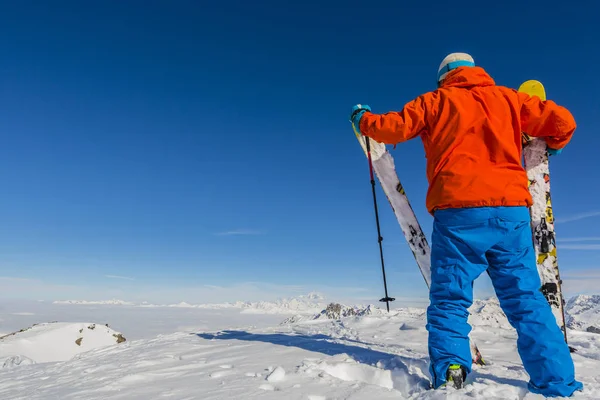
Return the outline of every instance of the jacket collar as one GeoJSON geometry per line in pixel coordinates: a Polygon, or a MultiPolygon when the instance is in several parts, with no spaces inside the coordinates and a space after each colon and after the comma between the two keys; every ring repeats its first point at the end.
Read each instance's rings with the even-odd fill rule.
{"type": "Polygon", "coordinates": [[[476,86],[491,86],[495,85],[495,81],[491,77],[483,68],[475,66],[476,67],[460,67],[450,72],[442,82],[440,88],[458,87],[465,88],[476,86]]]}

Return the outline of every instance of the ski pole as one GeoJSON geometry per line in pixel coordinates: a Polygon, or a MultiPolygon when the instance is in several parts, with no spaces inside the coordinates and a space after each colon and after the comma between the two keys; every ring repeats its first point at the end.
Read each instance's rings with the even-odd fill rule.
{"type": "Polygon", "coordinates": [[[370,142],[369,138],[365,136],[366,147],[369,166],[370,176],[372,191],[375,214],[378,237],[378,242],[379,246],[381,263],[383,278],[385,297],[379,300],[382,302],[386,302],[387,310],[389,313],[389,302],[393,301],[396,299],[389,297],[387,287],[384,259],[382,245],[383,237],[381,236],[381,232],[378,211],[377,201],[376,196],[375,183],[371,153],[370,148],[370,142]]]}

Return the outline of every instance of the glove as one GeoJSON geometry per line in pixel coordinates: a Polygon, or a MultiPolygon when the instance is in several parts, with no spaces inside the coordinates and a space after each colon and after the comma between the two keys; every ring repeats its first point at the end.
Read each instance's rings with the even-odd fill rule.
{"type": "Polygon", "coordinates": [[[354,125],[359,132],[360,130],[360,121],[364,113],[368,111],[370,112],[371,110],[370,106],[366,105],[356,104],[358,105],[353,106],[351,116],[350,115],[350,120],[354,125]]]}
{"type": "Polygon", "coordinates": [[[549,156],[560,155],[563,149],[553,149],[548,147],[547,150],[549,156]]]}

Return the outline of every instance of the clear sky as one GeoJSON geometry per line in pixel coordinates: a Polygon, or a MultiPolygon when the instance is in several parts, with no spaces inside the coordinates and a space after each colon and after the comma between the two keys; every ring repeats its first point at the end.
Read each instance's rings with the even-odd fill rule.
{"type": "MultiPolygon", "coordinates": [[[[410,99],[435,88],[436,69],[446,53],[467,52],[501,84],[515,88],[526,79],[540,79],[546,86],[548,97],[571,109],[579,125],[571,145],[551,164],[553,197],[559,244],[559,262],[569,293],[592,290],[600,284],[600,216],[598,166],[600,100],[598,34],[599,2],[514,1],[498,2],[299,1],[119,1],[85,2],[5,1],[0,7],[0,284],[2,296],[41,298],[106,298],[217,301],[299,294],[310,290],[376,301],[383,294],[367,163],[348,122],[349,109],[356,103],[369,103],[376,113],[399,109],[410,99]]],[[[426,288],[383,193],[378,189],[390,294],[398,298],[427,296],[426,288]]],[[[400,146],[392,152],[401,178],[426,232],[430,234],[432,221],[424,206],[426,183],[422,145],[418,139],[400,146]]],[[[482,281],[479,294],[490,286],[482,281]]]]}

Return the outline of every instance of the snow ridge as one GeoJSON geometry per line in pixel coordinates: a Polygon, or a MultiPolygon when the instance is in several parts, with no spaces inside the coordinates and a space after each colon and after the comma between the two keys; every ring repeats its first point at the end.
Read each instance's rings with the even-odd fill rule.
{"type": "MultiPolygon", "coordinates": [[[[372,304],[365,306],[349,306],[338,303],[329,303],[326,308],[312,315],[295,315],[284,320],[280,325],[286,325],[306,321],[329,320],[337,320],[349,317],[360,317],[372,315],[386,315],[388,312],[372,304]]],[[[390,310],[391,315],[397,314],[399,310],[390,310]]]]}
{"type": "MultiPolygon", "coordinates": [[[[337,320],[350,317],[377,316],[390,316],[421,317],[426,314],[426,310],[417,308],[405,308],[391,309],[389,313],[384,309],[372,304],[365,306],[349,306],[338,303],[329,303],[326,308],[312,315],[295,315],[284,320],[281,325],[293,324],[306,321],[329,320],[337,320]]],[[[488,326],[496,328],[509,329],[513,329],[501,308],[497,297],[493,297],[483,300],[475,300],[470,310],[469,322],[474,326],[488,326]]]]}
{"type": "Polygon", "coordinates": [[[122,334],[105,325],[90,323],[49,323],[37,324],[17,332],[0,337],[0,364],[4,369],[20,365],[61,361],[66,361],[79,354],[89,350],[111,346],[126,341],[122,334]]]}
{"type": "Polygon", "coordinates": [[[62,305],[125,305],[132,306],[136,303],[115,299],[110,300],[95,301],[77,300],[62,300],[54,301],[53,304],[62,305]]]}
{"type": "Polygon", "coordinates": [[[565,307],[566,317],[566,324],[570,329],[581,330],[594,333],[600,333],[600,295],[579,295],[569,299],[565,307]]]}
{"type": "Polygon", "coordinates": [[[482,326],[486,326],[511,330],[513,329],[508,320],[501,307],[497,297],[491,297],[484,300],[475,300],[469,310],[470,314],[469,318],[469,322],[473,327],[482,326]]]}
{"type": "Polygon", "coordinates": [[[162,307],[171,308],[185,308],[208,309],[240,309],[242,313],[265,314],[310,314],[320,312],[326,304],[323,296],[314,292],[307,294],[291,298],[284,298],[273,301],[264,301],[252,302],[240,301],[224,303],[210,304],[192,304],[184,301],[174,304],[165,304],[159,305],[146,302],[136,303],[115,299],[111,300],[97,301],[76,300],[56,301],[53,304],[70,305],[122,305],[152,308],[158,308],[162,307]]]}

